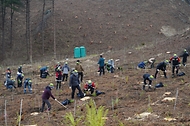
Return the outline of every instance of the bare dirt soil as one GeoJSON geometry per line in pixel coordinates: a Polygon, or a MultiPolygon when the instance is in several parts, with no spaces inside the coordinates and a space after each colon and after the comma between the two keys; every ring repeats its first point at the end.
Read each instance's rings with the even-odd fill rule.
{"type": "MultiPolygon", "coordinates": [[[[142,88],[143,81],[142,77],[144,73],[154,74],[157,68],[140,70],[136,68],[139,62],[154,57],[156,58],[155,66],[160,62],[171,57],[175,53],[180,55],[184,48],[189,49],[189,17],[188,13],[190,8],[187,3],[180,0],[175,1],[169,0],[168,1],[132,0],[125,1],[121,0],[116,1],[112,0],[59,0],[55,3],[56,9],[56,19],[61,21],[56,25],[60,32],[56,40],[64,42],[58,45],[57,49],[61,55],[58,60],[51,60],[43,62],[38,62],[31,64],[23,64],[23,70],[26,78],[31,78],[33,83],[33,94],[23,94],[23,88],[17,88],[11,92],[5,88],[3,84],[6,67],[2,66],[0,70],[2,74],[1,78],[0,99],[0,125],[5,125],[5,116],[7,119],[7,126],[13,126],[18,125],[19,114],[22,99],[22,114],[21,125],[55,126],[64,126],[64,115],[69,112],[76,112],[76,116],[82,115],[87,102],[83,102],[75,96],[76,103],[69,104],[66,109],[51,98],[52,109],[48,116],[46,112],[33,116],[31,113],[40,111],[41,103],[41,96],[44,89],[51,81],[55,84],[55,79],[54,66],[59,61],[62,65],[66,61],[64,57],[68,57],[68,63],[71,69],[74,67],[77,59],[73,59],[73,47],[84,45],[87,51],[87,57],[79,59],[84,69],[84,81],[81,85],[82,89],[85,82],[90,79],[96,83],[97,89],[106,93],[92,98],[95,102],[97,106],[105,106],[108,111],[106,122],[106,126],[118,126],[120,121],[126,126],[165,126],[170,125],[185,126],[190,125],[189,109],[190,105],[189,88],[190,67],[189,60],[186,67],[181,66],[180,71],[186,72],[186,76],[171,78],[171,66],[167,66],[167,79],[163,78],[163,73],[159,72],[158,77],[153,82],[153,86],[160,82],[164,83],[164,87],[148,91],[143,91],[142,88]],[[98,67],[97,63],[101,52],[106,61],[111,58],[116,61],[116,69],[119,65],[124,69],[121,71],[117,70],[113,73],[107,73],[99,77],[97,73],[98,67]],[[45,65],[50,66],[50,72],[51,76],[46,79],[39,78],[39,68],[45,65]],[[4,113],[6,101],[6,110],[7,114],[4,113]],[[64,38],[60,36],[64,33],[64,38]],[[174,100],[164,100],[169,98],[174,100]]],[[[58,90],[53,89],[52,92],[56,98],[60,101],[71,98],[71,91],[68,86],[68,82],[62,82],[62,88],[58,90]]],[[[47,22],[46,35],[51,33],[47,31],[52,31],[51,22],[54,20],[50,18],[47,22]]],[[[11,65],[12,73],[13,77],[16,77],[17,65],[11,65]]],[[[47,47],[48,56],[52,57],[53,51],[47,47]]],[[[35,50],[36,57],[40,56],[41,50],[35,50]]],[[[36,44],[41,40],[36,36],[36,44]]],[[[33,3],[31,7],[40,6],[33,3]]],[[[37,24],[37,17],[33,24],[37,24]]],[[[48,35],[47,40],[52,41],[48,35]]],[[[38,13],[37,9],[32,11],[38,13]]]]}

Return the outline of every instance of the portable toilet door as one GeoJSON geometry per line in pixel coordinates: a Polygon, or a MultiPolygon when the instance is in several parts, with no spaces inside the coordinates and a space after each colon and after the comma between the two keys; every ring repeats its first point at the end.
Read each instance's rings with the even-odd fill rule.
{"type": "Polygon", "coordinates": [[[81,46],[80,49],[80,53],[81,57],[86,57],[86,50],[84,46],[81,46]]]}
{"type": "Polygon", "coordinates": [[[74,58],[80,58],[80,54],[81,56],[80,52],[80,48],[79,47],[75,47],[74,50],[74,58]]]}

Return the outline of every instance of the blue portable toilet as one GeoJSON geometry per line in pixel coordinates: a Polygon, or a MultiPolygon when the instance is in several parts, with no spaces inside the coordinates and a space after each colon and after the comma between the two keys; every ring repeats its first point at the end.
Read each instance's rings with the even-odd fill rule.
{"type": "Polygon", "coordinates": [[[80,49],[80,56],[82,57],[86,57],[86,50],[84,46],[81,46],[80,49]]]}
{"type": "Polygon", "coordinates": [[[80,52],[80,48],[79,47],[75,47],[74,50],[74,58],[80,58],[81,54],[80,52]]]}

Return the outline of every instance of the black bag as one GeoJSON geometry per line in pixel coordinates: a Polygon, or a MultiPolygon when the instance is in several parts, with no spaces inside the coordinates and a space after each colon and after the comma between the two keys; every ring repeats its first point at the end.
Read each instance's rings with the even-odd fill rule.
{"type": "Polygon", "coordinates": [[[157,84],[156,84],[155,88],[164,87],[163,83],[161,82],[157,84]]]}
{"type": "Polygon", "coordinates": [[[64,105],[68,105],[70,102],[71,104],[70,100],[67,99],[65,100],[62,102],[60,102],[64,105]]]}
{"type": "Polygon", "coordinates": [[[81,93],[77,93],[77,96],[81,98],[83,98],[85,96],[84,93],[80,94],[81,93]]]}
{"type": "Polygon", "coordinates": [[[178,76],[184,76],[186,74],[183,72],[181,72],[176,75],[178,76]]]}
{"type": "Polygon", "coordinates": [[[101,94],[105,94],[106,93],[96,90],[96,96],[97,96],[101,94]]]}

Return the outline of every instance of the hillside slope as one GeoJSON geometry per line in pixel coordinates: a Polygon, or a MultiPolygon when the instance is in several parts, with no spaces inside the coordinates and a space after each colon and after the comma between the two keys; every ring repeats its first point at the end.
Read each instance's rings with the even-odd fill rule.
{"type": "MultiPolygon", "coordinates": [[[[55,36],[57,59],[63,59],[66,57],[73,57],[73,53],[74,47],[86,46],[87,55],[101,53],[110,50],[133,49],[139,46],[152,44],[156,46],[154,50],[161,50],[156,48],[158,43],[159,44],[163,42],[167,44],[168,42],[172,43],[174,41],[187,43],[189,37],[183,38],[186,36],[181,36],[189,27],[189,7],[187,3],[180,0],[174,1],[150,1],[146,0],[140,1],[136,0],[136,1],[131,0],[125,1],[121,0],[117,1],[111,0],[97,0],[99,1],[81,0],[78,1],[74,0],[57,0],[55,3],[55,36]]],[[[34,0],[31,3],[31,40],[33,44],[33,57],[34,61],[45,60],[49,60],[53,59],[54,41],[53,22],[54,22],[52,10],[52,1],[46,1],[44,20],[45,24],[44,32],[45,52],[44,56],[42,56],[42,33],[41,29],[42,19],[42,1],[34,0]]],[[[3,61],[4,64],[11,64],[11,60],[17,59],[14,63],[18,62],[21,63],[26,62],[25,25],[25,17],[24,8],[19,13],[15,13],[14,28],[14,44],[11,50],[6,52],[8,60],[3,61]]],[[[180,44],[180,49],[187,46],[184,44],[180,44]]],[[[10,27],[7,21],[7,29],[10,27]]],[[[10,41],[7,37],[5,41],[10,41]]],[[[8,36],[9,32],[7,30],[7,36],[8,36]]]]}

